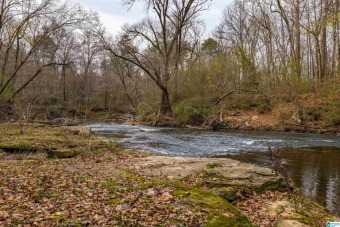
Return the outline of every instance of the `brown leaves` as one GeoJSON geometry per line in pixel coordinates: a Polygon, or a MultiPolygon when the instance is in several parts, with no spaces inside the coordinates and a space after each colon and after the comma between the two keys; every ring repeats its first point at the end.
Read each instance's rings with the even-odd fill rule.
{"type": "Polygon", "coordinates": [[[186,206],[180,205],[181,201],[172,195],[173,188],[154,182],[153,178],[142,177],[135,173],[129,172],[122,169],[117,170],[117,165],[124,166],[125,159],[118,159],[115,153],[100,154],[100,157],[78,158],[67,160],[14,161],[0,161],[0,226],[15,225],[45,226],[68,225],[105,225],[116,226],[121,224],[125,226],[132,225],[151,226],[155,225],[174,226],[179,225],[196,226],[202,224],[206,218],[201,215],[189,210],[186,206]]]}
{"type": "Polygon", "coordinates": [[[243,213],[253,222],[257,225],[263,227],[274,227],[278,217],[275,215],[270,215],[265,209],[268,202],[279,200],[283,198],[286,194],[287,193],[275,192],[268,191],[263,194],[258,195],[255,193],[246,200],[240,201],[236,203],[236,207],[243,213]]]}

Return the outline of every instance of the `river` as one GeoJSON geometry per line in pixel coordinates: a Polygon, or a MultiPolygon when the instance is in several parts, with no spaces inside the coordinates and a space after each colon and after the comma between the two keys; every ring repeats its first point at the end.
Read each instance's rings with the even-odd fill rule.
{"type": "Polygon", "coordinates": [[[324,206],[338,216],[340,216],[340,137],[334,136],[314,134],[289,133],[283,132],[266,132],[231,130],[214,132],[206,130],[201,130],[155,127],[113,124],[90,124],[89,126],[94,133],[103,138],[117,141],[126,147],[131,148],[151,151],[157,154],[172,156],[193,157],[227,157],[232,158],[262,166],[270,166],[268,147],[281,149],[281,156],[290,175],[296,186],[300,188],[303,195],[315,201],[324,206]]]}

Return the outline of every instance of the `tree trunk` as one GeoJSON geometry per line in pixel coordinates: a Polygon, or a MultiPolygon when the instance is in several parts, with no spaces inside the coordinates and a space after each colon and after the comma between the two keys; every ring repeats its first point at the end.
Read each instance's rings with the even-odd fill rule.
{"type": "Polygon", "coordinates": [[[327,35],[326,28],[325,26],[322,30],[321,37],[320,54],[320,77],[322,83],[324,81],[327,74],[327,39],[327,35]]]}
{"type": "Polygon", "coordinates": [[[159,111],[160,116],[172,116],[172,111],[169,97],[169,93],[167,88],[163,87],[164,88],[161,88],[162,93],[161,97],[160,112],[159,111]]]}
{"type": "Polygon", "coordinates": [[[295,72],[298,78],[302,77],[301,76],[301,38],[300,19],[300,0],[297,0],[295,8],[295,17],[294,21],[295,27],[294,32],[295,40],[295,63],[294,61],[295,68],[295,72]]]}
{"type": "Polygon", "coordinates": [[[63,88],[63,101],[65,102],[67,101],[66,90],[66,66],[62,66],[62,72],[63,88]]]}
{"type": "Polygon", "coordinates": [[[322,83],[324,81],[327,74],[327,67],[328,63],[327,54],[327,23],[328,5],[328,0],[326,0],[325,2],[324,0],[323,12],[322,19],[323,17],[322,25],[320,45],[320,79],[322,83]]]}
{"type": "MultiPolygon", "coordinates": [[[[336,19],[337,28],[336,26],[337,34],[337,48],[338,48],[337,50],[338,54],[337,59],[338,57],[337,65],[338,63],[337,70],[336,76],[340,76],[340,37],[339,39],[340,35],[340,31],[339,18],[338,16],[336,19]]],[[[340,6],[340,0],[336,0],[336,12],[339,12],[340,6]]]]}

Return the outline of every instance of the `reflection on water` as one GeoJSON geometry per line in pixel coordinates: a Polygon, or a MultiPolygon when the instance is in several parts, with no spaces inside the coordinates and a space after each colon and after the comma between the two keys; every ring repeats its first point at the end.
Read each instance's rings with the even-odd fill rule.
{"type": "Polygon", "coordinates": [[[273,148],[277,148],[282,149],[282,157],[285,161],[287,169],[297,187],[301,188],[302,194],[325,206],[340,217],[340,138],[335,136],[274,132],[227,131],[223,132],[214,132],[203,130],[196,130],[165,128],[156,128],[141,126],[134,126],[111,124],[94,124],[89,126],[96,134],[109,139],[113,139],[118,141],[127,147],[146,150],[165,155],[174,156],[208,157],[211,156],[226,156],[261,165],[270,165],[269,155],[267,151],[269,145],[273,148]]]}
{"type": "MultiPolygon", "coordinates": [[[[300,188],[303,195],[321,204],[326,207],[336,215],[340,216],[340,148],[322,147],[316,147],[312,148],[287,148],[282,150],[281,156],[286,164],[284,164],[296,186],[300,188]]],[[[267,154],[259,152],[254,152],[250,153],[242,153],[235,155],[225,155],[236,159],[261,165],[270,165],[270,161],[267,154]]]]}
{"type": "Polygon", "coordinates": [[[282,156],[288,160],[288,168],[291,175],[297,186],[301,187],[302,194],[309,197],[325,206],[330,210],[340,215],[340,183],[339,179],[340,171],[340,149],[322,148],[313,148],[315,149],[293,151],[295,150],[284,152],[282,156]]]}

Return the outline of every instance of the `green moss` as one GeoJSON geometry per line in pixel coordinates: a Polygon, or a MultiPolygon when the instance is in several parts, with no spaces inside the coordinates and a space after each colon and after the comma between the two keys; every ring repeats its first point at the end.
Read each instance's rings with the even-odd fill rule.
{"type": "Polygon", "coordinates": [[[103,186],[104,185],[110,192],[114,192],[119,190],[123,187],[121,185],[116,182],[108,180],[103,181],[101,182],[103,186]]]}
{"type": "Polygon", "coordinates": [[[221,166],[221,164],[219,163],[210,163],[206,165],[208,169],[213,169],[221,166]]]}
{"type": "Polygon", "coordinates": [[[158,179],[154,179],[151,181],[146,181],[142,182],[144,181],[139,182],[136,186],[136,189],[138,189],[142,190],[150,188],[161,185],[164,186],[168,186],[172,183],[169,181],[167,181],[158,179]]]}
{"type": "Polygon", "coordinates": [[[122,203],[121,202],[121,200],[119,199],[110,199],[109,201],[110,205],[114,205],[122,203]]]}
{"type": "Polygon", "coordinates": [[[109,150],[117,149],[117,145],[114,143],[106,143],[101,140],[89,137],[89,136],[76,135],[69,130],[36,124],[3,123],[0,123],[0,149],[12,153],[33,153],[39,151],[47,153],[49,158],[70,158],[79,155],[86,155],[90,153],[94,153],[105,152],[109,150]]]}
{"type": "Polygon", "coordinates": [[[235,188],[231,187],[227,187],[223,188],[220,188],[212,190],[212,191],[215,195],[219,196],[224,199],[230,202],[236,201],[236,200],[240,198],[240,194],[235,188]]]}
{"type": "Polygon", "coordinates": [[[119,178],[124,179],[128,181],[136,183],[143,182],[144,178],[144,177],[134,173],[132,173],[125,169],[121,168],[120,168],[112,174],[112,176],[117,177],[118,176],[119,178]]]}
{"type": "Polygon", "coordinates": [[[204,177],[204,182],[210,186],[211,187],[221,187],[230,185],[230,181],[220,173],[219,172],[211,171],[206,171],[204,174],[203,179],[204,177]]]}
{"type": "Polygon", "coordinates": [[[39,148],[33,144],[25,143],[25,141],[24,141],[20,143],[15,143],[15,144],[8,142],[4,142],[0,143],[0,150],[2,150],[9,153],[36,153],[39,148]]]}
{"type": "Polygon", "coordinates": [[[206,213],[209,221],[204,225],[207,226],[255,226],[244,216],[232,205],[221,197],[215,195],[211,192],[206,191],[196,188],[185,187],[182,183],[177,183],[178,189],[173,192],[173,196],[179,197],[185,201],[188,206],[190,206],[197,211],[206,213]]]}
{"type": "Polygon", "coordinates": [[[62,150],[48,150],[47,153],[49,158],[59,158],[57,159],[66,158],[71,158],[76,156],[80,154],[82,152],[79,150],[64,149],[62,150]]]}
{"type": "Polygon", "coordinates": [[[287,190],[287,186],[284,180],[282,179],[278,181],[269,181],[262,185],[261,186],[261,187],[256,190],[258,193],[262,193],[266,191],[285,191],[287,190]]]}

